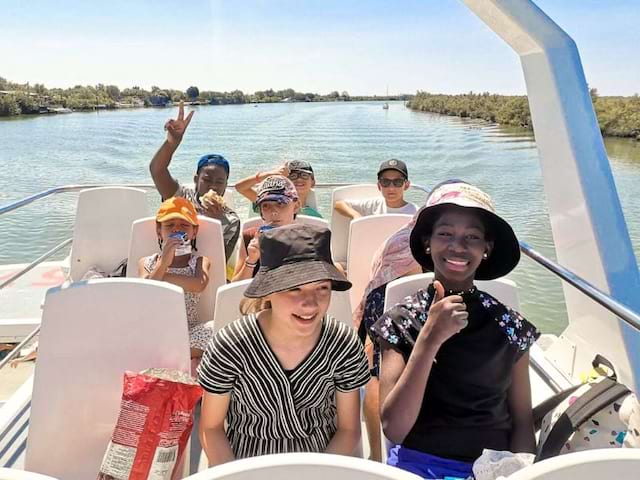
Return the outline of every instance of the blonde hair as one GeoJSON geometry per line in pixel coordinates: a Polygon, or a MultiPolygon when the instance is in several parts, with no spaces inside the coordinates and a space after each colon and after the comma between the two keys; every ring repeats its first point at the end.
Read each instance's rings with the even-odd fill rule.
{"type": "Polygon", "coordinates": [[[241,314],[244,315],[255,313],[272,308],[270,301],[266,300],[266,297],[260,298],[245,298],[241,300],[239,309],[241,314]]]}

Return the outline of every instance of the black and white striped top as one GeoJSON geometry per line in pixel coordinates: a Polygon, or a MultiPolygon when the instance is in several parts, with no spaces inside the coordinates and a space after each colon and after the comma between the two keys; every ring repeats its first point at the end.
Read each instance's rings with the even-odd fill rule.
{"type": "Polygon", "coordinates": [[[325,317],[317,345],[311,352],[293,371],[285,372],[268,344],[258,324],[256,316],[252,314],[238,320],[219,331],[209,344],[198,369],[199,382],[206,391],[215,394],[231,394],[227,420],[227,435],[236,459],[266,454],[294,452],[324,452],[337,427],[335,391],[348,392],[363,386],[369,379],[369,371],[366,357],[360,341],[350,327],[330,317],[325,317]]]}

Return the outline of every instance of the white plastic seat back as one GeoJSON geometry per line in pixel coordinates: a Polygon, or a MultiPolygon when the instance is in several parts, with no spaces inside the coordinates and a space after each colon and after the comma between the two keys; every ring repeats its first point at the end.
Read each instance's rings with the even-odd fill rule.
{"type": "Polygon", "coordinates": [[[295,222],[298,223],[317,226],[322,227],[329,229],[330,227],[329,222],[322,218],[312,216],[302,215],[297,215],[295,222]]]}
{"type": "Polygon", "coordinates": [[[369,198],[381,197],[381,193],[378,189],[376,184],[364,184],[360,185],[351,185],[334,189],[332,193],[331,204],[331,223],[332,238],[331,240],[332,252],[335,262],[347,262],[349,229],[350,219],[338,213],[334,210],[335,202],[343,200],[359,200],[369,198]]]}
{"type": "Polygon", "coordinates": [[[386,214],[363,217],[351,222],[348,246],[347,267],[348,278],[354,286],[350,289],[351,305],[359,305],[370,278],[371,266],[375,253],[388,238],[410,222],[413,216],[405,214],[386,214]]]}
{"type": "MultiPolygon", "coordinates": [[[[218,289],[216,297],[216,304],[217,306],[214,317],[214,330],[217,331],[232,322],[241,317],[239,307],[241,302],[244,298],[244,292],[252,280],[248,279],[231,283],[223,286],[218,289]]],[[[338,320],[352,326],[351,307],[348,291],[344,292],[333,291],[330,306],[327,313],[338,320]]]]}
{"type": "MultiPolygon", "coordinates": [[[[226,284],[226,265],[221,223],[217,220],[202,216],[198,216],[199,226],[196,242],[198,254],[208,257],[211,263],[208,286],[201,294],[198,304],[198,319],[203,322],[213,320],[215,305],[215,293],[219,287],[226,284]]],[[[138,262],[140,258],[160,252],[156,230],[156,224],[155,217],[149,217],[134,221],[131,230],[131,240],[129,248],[127,273],[127,277],[132,278],[138,277],[138,262]]]]}
{"type": "Polygon", "coordinates": [[[308,206],[312,208],[318,212],[318,208],[317,197],[314,189],[311,189],[308,194],[307,197],[306,202],[306,206],[308,206]]]}
{"type": "Polygon", "coordinates": [[[417,480],[421,478],[411,473],[392,466],[353,457],[320,453],[290,453],[288,454],[267,455],[239,460],[211,468],[203,472],[190,476],[186,480],[212,480],[216,479],[235,480],[276,479],[281,480],[328,480],[417,480]]]}
{"type": "Polygon", "coordinates": [[[233,189],[233,187],[226,189],[224,194],[223,197],[226,205],[230,208],[234,210],[235,210],[235,199],[233,189]]]}
{"type": "Polygon", "coordinates": [[[79,281],[92,266],[95,266],[109,274],[127,255],[132,221],[149,215],[145,192],[144,190],[125,187],[100,187],[81,191],[78,197],[70,262],[70,277],[72,281],[79,281]]]}
{"type": "Polygon", "coordinates": [[[0,468],[0,480],[59,480],[52,477],[48,476],[26,471],[22,470],[13,469],[5,468],[0,468]]]}
{"type": "MultiPolygon", "coordinates": [[[[426,288],[433,281],[433,272],[404,277],[393,281],[388,284],[386,289],[384,310],[387,310],[403,300],[406,297],[415,294],[417,290],[426,288]]],[[[474,282],[478,289],[487,292],[506,305],[516,310],[520,308],[517,286],[515,282],[504,277],[498,279],[487,281],[476,281],[474,282]]]]}
{"type": "Polygon", "coordinates": [[[184,298],[181,288],[165,283],[139,279],[118,278],[92,280],[49,290],[45,300],[34,381],[25,469],[68,480],[84,480],[96,477],[118,416],[125,370],[137,372],[152,367],[170,368],[190,372],[190,354],[184,298]]]}
{"type": "Polygon", "coordinates": [[[541,461],[512,474],[505,480],[566,480],[570,479],[593,480],[637,478],[640,471],[640,450],[632,448],[610,448],[608,449],[595,449],[562,455],[541,461]]]}
{"type": "Polygon", "coordinates": [[[241,317],[239,307],[241,302],[244,298],[244,292],[252,280],[248,279],[230,283],[219,287],[216,294],[216,309],[214,315],[214,330],[216,332],[228,324],[241,317]]]}

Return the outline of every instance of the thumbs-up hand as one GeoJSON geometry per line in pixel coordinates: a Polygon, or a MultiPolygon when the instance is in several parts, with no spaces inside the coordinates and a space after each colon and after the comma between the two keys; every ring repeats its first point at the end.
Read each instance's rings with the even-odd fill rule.
{"type": "Polygon", "coordinates": [[[422,329],[418,338],[419,342],[421,337],[440,345],[467,326],[468,322],[468,313],[466,309],[466,305],[460,295],[453,295],[446,297],[443,285],[438,280],[434,281],[435,295],[430,307],[426,324],[422,329]]]}

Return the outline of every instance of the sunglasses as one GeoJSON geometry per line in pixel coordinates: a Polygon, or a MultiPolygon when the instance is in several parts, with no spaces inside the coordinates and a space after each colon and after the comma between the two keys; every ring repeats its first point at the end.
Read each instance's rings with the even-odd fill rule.
{"type": "Polygon", "coordinates": [[[395,187],[402,187],[405,183],[406,180],[402,178],[389,179],[387,178],[379,178],[378,180],[379,184],[383,187],[389,187],[392,185],[395,187]]]}
{"type": "Polygon", "coordinates": [[[290,180],[294,181],[300,179],[304,180],[308,180],[312,178],[312,174],[311,173],[303,172],[299,172],[295,171],[297,172],[291,172],[288,177],[290,180]]]}

